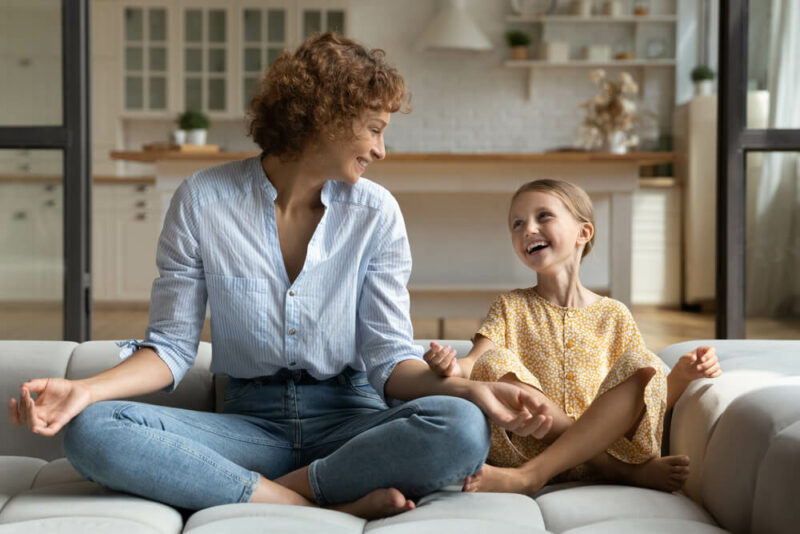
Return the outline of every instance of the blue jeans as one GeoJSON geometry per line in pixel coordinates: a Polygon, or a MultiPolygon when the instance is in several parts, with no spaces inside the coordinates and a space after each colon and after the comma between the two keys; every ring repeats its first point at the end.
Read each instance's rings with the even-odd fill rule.
{"type": "Polygon", "coordinates": [[[303,371],[283,371],[266,378],[229,380],[222,413],[210,413],[122,401],[107,401],[90,405],[67,425],[64,441],[65,455],[81,475],[112,489],[132,493],[187,509],[199,509],[217,505],[249,501],[258,482],[258,473],[271,480],[309,464],[309,481],[317,504],[328,505],[352,501],[377,488],[394,487],[413,499],[456,482],[481,468],[489,448],[489,427],[481,411],[474,404],[459,398],[444,396],[424,397],[389,408],[369,385],[363,372],[348,370],[332,379],[317,381],[303,371]]]}

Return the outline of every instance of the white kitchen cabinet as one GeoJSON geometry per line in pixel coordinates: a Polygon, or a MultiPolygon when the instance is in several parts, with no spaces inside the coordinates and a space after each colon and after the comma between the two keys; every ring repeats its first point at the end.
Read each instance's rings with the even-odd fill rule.
{"type": "Polygon", "coordinates": [[[145,183],[129,184],[98,183],[94,187],[93,218],[93,289],[95,301],[129,301],[133,302],[148,301],[153,280],[157,277],[155,258],[158,237],[161,227],[160,205],[153,186],[145,183]]]}

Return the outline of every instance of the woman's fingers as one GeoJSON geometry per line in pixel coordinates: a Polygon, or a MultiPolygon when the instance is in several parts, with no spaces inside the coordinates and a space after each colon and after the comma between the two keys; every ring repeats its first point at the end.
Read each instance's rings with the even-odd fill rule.
{"type": "Polygon", "coordinates": [[[10,398],[8,402],[8,408],[9,418],[12,425],[17,426],[24,424],[24,412],[22,407],[16,398],[10,398]]]}

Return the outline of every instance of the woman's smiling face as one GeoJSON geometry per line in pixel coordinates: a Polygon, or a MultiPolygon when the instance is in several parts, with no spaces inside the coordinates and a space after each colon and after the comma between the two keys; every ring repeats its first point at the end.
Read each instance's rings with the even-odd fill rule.
{"type": "Polygon", "coordinates": [[[564,266],[579,264],[583,247],[593,235],[592,224],[579,222],[567,208],[559,197],[553,194],[537,191],[530,191],[519,194],[512,204],[509,215],[509,223],[514,251],[523,263],[539,274],[554,274],[564,266]]]}
{"type": "Polygon", "coordinates": [[[331,178],[355,185],[370,163],[376,160],[382,160],[385,156],[384,133],[390,121],[390,113],[386,111],[366,110],[359,119],[355,119],[353,128],[355,137],[344,141],[336,141],[325,143],[322,149],[325,158],[329,163],[332,173],[331,178]]]}

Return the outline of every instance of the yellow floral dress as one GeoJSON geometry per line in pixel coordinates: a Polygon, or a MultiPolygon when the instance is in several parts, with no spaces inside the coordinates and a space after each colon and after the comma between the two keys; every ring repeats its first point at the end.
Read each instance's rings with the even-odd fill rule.
{"type": "MultiPolygon", "coordinates": [[[[519,380],[540,390],[563,409],[570,418],[577,420],[597,397],[629,378],[638,368],[651,367],[657,370],[644,392],[645,412],[632,438],[621,437],[606,452],[625,463],[638,464],[660,454],[667,391],[665,366],[660,359],[647,349],[631,314],[622,303],[606,297],[584,308],[561,307],[542,298],[533,288],[512,291],[497,298],[477,333],[491,340],[498,348],[487,351],[476,361],[470,379],[484,381],[497,381],[506,374],[513,373],[519,380]]],[[[547,444],[535,438],[511,434],[493,425],[489,462],[496,466],[517,467],[542,452],[547,444]]],[[[564,474],[560,479],[580,479],[593,477],[585,465],[564,474]]]]}

